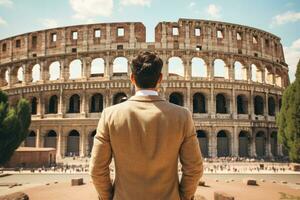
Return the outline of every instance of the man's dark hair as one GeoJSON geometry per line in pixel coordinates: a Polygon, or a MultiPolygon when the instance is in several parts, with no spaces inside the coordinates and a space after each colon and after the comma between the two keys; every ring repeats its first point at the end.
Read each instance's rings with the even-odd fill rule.
{"type": "Polygon", "coordinates": [[[163,62],[161,58],[159,58],[157,54],[153,52],[145,51],[147,52],[140,52],[138,56],[134,59],[133,58],[131,68],[133,76],[136,82],[136,85],[140,88],[155,88],[159,79],[163,64],[163,62]]]}

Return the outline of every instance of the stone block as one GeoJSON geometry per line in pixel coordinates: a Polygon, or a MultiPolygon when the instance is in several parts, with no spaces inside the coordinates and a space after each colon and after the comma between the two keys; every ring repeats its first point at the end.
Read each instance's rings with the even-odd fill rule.
{"type": "Polygon", "coordinates": [[[243,178],[243,183],[247,185],[257,185],[257,183],[255,179],[253,179],[245,178],[244,180],[243,178]]]}
{"type": "Polygon", "coordinates": [[[76,186],[83,185],[83,178],[79,178],[77,179],[72,179],[71,182],[71,186],[76,186]]]}
{"type": "Polygon", "coordinates": [[[0,196],[0,200],[29,200],[29,196],[26,194],[22,192],[17,192],[15,193],[10,194],[6,195],[0,196]]]}
{"type": "Polygon", "coordinates": [[[198,186],[205,186],[205,181],[201,181],[201,179],[198,184],[198,186]]]}
{"type": "Polygon", "coordinates": [[[234,200],[234,197],[231,195],[227,194],[223,192],[219,192],[217,191],[215,192],[214,193],[214,200],[234,200]]]}

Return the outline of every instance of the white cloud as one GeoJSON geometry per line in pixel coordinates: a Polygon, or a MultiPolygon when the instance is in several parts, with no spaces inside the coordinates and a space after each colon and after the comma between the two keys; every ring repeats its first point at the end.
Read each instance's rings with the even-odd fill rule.
{"type": "Polygon", "coordinates": [[[273,26],[276,25],[282,25],[287,23],[292,22],[300,21],[300,12],[287,11],[287,12],[274,16],[272,20],[272,24],[273,26]]]}
{"type": "Polygon", "coordinates": [[[0,18],[0,26],[3,25],[7,25],[6,19],[5,21],[1,16],[0,18]]]}
{"type": "Polygon", "coordinates": [[[290,47],[283,47],[284,52],[286,61],[289,66],[289,76],[292,83],[295,79],[296,68],[299,60],[300,58],[300,38],[296,40],[295,40],[290,47]]]}
{"type": "Polygon", "coordinates": [[[120,3],[120,4],[125,6],[132,5],[144,6],[148,6],[149,7],[151,3],[151,0],[121,0],[120,3]]]}
{"type": "Polygon", "coordinates": [[[1,5],[8,7],[12,7],[13,5],[13,4],[12,0],[0,0],[0,6],[3,6],[1,5]]]}
{"type": "Polygon", "coordinates": [[[109,17],[112,13],[113,7],[113,0],[69,0],[71,7],[75,12],[75,13],[73,16],[74,18],[84,20],[90,20],[94,18],[94,17],[101,16],[109,17]]]}
{"type": "Polygon", "coordinates": [[[45,19],[41,19],[39,20],[42,25],[46,28],[51,28],[58,27],[58,23],[55,19],[51,19],[47,18],[45,19]]]}
{"type": "Polygon", "coordinates": [[[214,4],[210,4],[207,8],[206,11],[209,16],[216,19],[219,18],[220,18],[220,12],[221,8],[218,6],[214,4]]]}

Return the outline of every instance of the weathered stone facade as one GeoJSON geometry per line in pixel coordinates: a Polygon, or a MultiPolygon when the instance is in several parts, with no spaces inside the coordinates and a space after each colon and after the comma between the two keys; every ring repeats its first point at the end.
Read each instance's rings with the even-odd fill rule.
{"type": "Polygon", "coordinates": [[[212,157],[221,156],[235,156],[268,157],[283,155],[282,148],[277,142],[277,130],[275,122],[275,114],[279,111],[283,89],[289,84],[288,71],[279,37],[264,31],[241,25],[212,21],[188,19],[179,19],[179,22],[160,22],[155,29],[155,42],[146,42],[146,29],[142,23],[109,23],[74,26],[38,31],[12,37],[0,41],[0,87],[9,94],[10,103],[14,105],[20,97],[28,98],[32,106],[32,117],[31,132],[24,145],[40,147],[56,147],[58,157],[74,154],[82,156],[88,156],[92,145],[92,140],[102,109],[119,101],[124,96],[129,97],[135,93],[129,79],[131,59],[141,50],[152,50],[157,52],[164,61],[163,74],[163,81],[160,87],[160,94],[172,102],[189,108],[193,114],[203,155],[212,157]],[[115,60],[125,60],[125,70],[119,70],[115,60]],[[75,78],[71,69],[74,63],[78,63],[79,67],[75,78]],[[175,62],[183,72],[171,71],[175,62]],[[201,67],[206,73],[193,73],[201,67]],[[56,66],[58,75],[52,71],[56,66]],[[223,67],[224,71],[219,70],[219,66],[223,67]],[[220,71],[225,75],[219,77],[220,71]],[[38,76],[32,74],[39,74],[38,80],[34,80],[38,76]]]}

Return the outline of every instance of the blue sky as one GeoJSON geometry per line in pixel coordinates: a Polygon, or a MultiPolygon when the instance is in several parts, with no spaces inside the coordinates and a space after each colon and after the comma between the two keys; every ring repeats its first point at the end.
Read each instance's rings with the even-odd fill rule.
{"type": "Polygon", "coordinates": [[[0,0],[0,39],[27,32],[48,28],[78,24],[124,21],[139,21],[143,22],[147,29],[147,41],[154,41],[154,28],[159,21],[176,21],[180,18],[210,19],[246,25],[262,29],[270,32],[280,37],[284,48],[286,60],[290,67],[290,80],[293,81],[297,63],[300,57],[300,0],[247,0],[187,0],[47,0],[0,0]]]}

